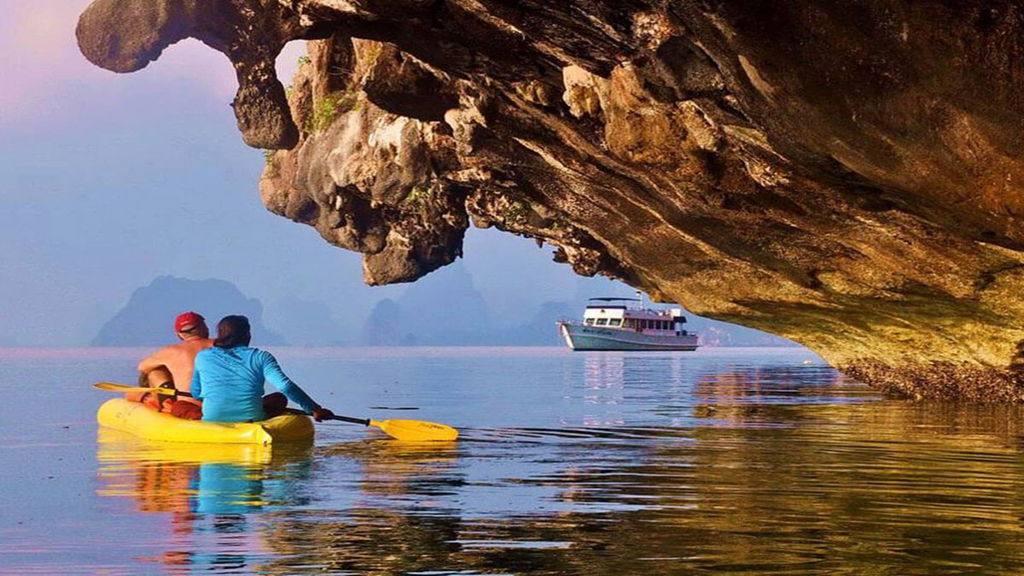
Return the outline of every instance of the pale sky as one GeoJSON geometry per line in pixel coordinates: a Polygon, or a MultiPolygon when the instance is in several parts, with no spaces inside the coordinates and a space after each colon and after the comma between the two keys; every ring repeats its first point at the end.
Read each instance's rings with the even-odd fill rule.
{"type": "MultiPolygon", "coordinates": [[[[0,0],[4,15],[0,24],[0,269],[0,345],[83,345],[127,300],[133,290],[164,274],[197,279],[216,277],[235,283],[248,296],[262,300],[272,326],[275,303],[296,299],[326,301],[340,321],[360,323],[377,300],[398,296],[405,286],[368,288],[361,283],[360,255],[326,245],[312,229],[270,214],[261,205],[256,185],[263,165],[262,153],[242,144],[229,103],[236,87],[232,68],[224,56],[192,40],[170,47],[160,59],[138,73],[119,75],[92,66],[78,53],[73,28],[87,0],[0,0]]],[[[580,283],[567,266],[551,262],[551,248],[538,249],[533,241],[496,232],[471,229],[466,244],[464,264],[498,318],[519,314],[527,321],[540,302],[572,298],[580,283]]],[[[279,61],[282,73],[289,76],[305,46],[293,42],[279,61]]],[[[611,285],[598,279],[592,285],[600,292],[611,285]]]]}

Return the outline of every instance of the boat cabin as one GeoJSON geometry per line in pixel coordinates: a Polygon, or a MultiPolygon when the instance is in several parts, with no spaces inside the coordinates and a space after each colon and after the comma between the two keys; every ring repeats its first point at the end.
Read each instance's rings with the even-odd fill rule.
{"type": "Polygon", "coordinates": [[[643,308],[642,305],[630,306],[629,302],[637,302],[642,304],[642,300],[630,298],[592,298],[588,303],[583,319],[584,325],[599,327],[614,328],[655,335],[669,335],[684,336],[688,334],[682,327],[686,321],[680,308],[664,310],[654,310],[643,308]]]}

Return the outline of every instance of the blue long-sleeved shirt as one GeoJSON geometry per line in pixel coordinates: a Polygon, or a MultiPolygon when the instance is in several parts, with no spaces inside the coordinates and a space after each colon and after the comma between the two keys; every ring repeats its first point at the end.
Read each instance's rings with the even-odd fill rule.
{"type": "Polygon", "coordinates": [[[210,421],[233,422],[257,421],[265,419],[262,404],[265,382],[269,382],[293,402],[301,406],[304,411],[311,412],[318,406],[303,390],[285,375],[272,355],[265,351],[249,347],[238,347],[227,349],[214,347],[201,350],[195,358],[191,390],[193,397],[202,401],[203,420],[210,421]]]}

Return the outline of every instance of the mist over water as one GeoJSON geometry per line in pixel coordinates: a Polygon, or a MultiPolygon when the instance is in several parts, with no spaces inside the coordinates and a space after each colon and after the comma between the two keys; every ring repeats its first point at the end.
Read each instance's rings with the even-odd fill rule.
{"type": "Polygon", "coordinates": [[[0,573],[104,572],[324,574],[855,574],[1014,573],[1024,569],[1024,502],[1019,407],[911,403],[887,399],[837,373],[802,349],[708,349],[693,353],[578,353],[546,348],[395,348],[275,350],[285,369],[319,401],[345,415],[434,420],[458,426],[463,436],[453,445],[405,445],[352,425],[322,424],[312,448],[203,447],[148,443],[95,427],[94,409],[108,397],[87,387],[96,380],[131,380],[133,351],[7,354],[0,364],[0,391],[8,401],[0,427],[0,573]]]}

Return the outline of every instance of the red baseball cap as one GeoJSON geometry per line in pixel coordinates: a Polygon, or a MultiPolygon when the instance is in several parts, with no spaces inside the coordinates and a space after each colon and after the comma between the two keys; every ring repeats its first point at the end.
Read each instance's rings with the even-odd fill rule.
{"type": "Polygon", "coordinates": [[[205,322],[204,317],[194,312],[190,311],[177,316],[174,323],[174,328],[176,333],[189,332],[205,322]]]}

